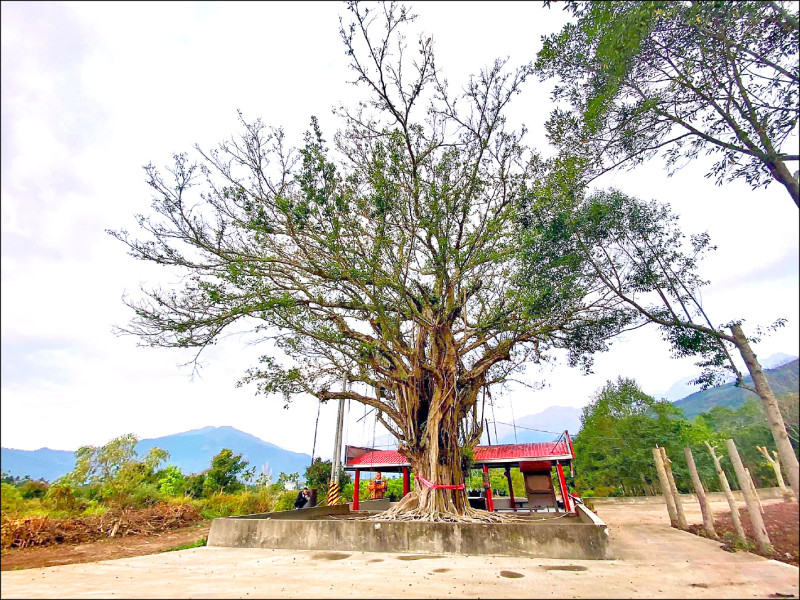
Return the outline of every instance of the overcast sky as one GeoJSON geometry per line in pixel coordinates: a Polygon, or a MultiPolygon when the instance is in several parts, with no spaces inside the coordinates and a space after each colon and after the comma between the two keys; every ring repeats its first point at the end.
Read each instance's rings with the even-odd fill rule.
{"type": "MultiPolygon", "coordinates": [[[[150,196],[142,165],[167,165],[173,152],[190,151],[195,143],[207,148],[237,132],[237,112],[284,128],[290,140],[299,143],[312,115],[318,116],[329,140],[337,127],[330,108],[357,98],[338,33],[339,3],[2,3],[2,380],[2,446],[23,449],[73,449],[131,432],[144,439],[211,425],[230,425],[290,450],[311,453],[318,403],[310,398],[296,400],[286,411],[280,398],[256,397],[252,388],[235,388],[235,382],[262,352],[234,335],[206,353],[200,378],[178,365],[190,357],[175,350],[139,348],[134,338],[113,336],[112,325],[126,323],[131,315],[120,299],[125,292],[136,294],[140,283],[170,282],[170,274],[133,260],[105,229],[136,229],[134,214],[149,212],[150,196]]],[[[798,211],[781,185],[753,192],[743,182],[717,187],[704,176],[708,163],[690,163],[671,179],[655,160],[634,173],[619,172],[597,182],[642,198],[669,202],[680,215],[685,232],[709,232],[718,249],[703,265],[703,274],[713,282],[703,292],[704,306],[716,323],[744,317],[746,331],[785,316],[787,326],[755,347],[762,359],[779,352],[798,354],[798,211]]],[[[557,31],[567,20],[560,8],[547,10],[536,3],[419,3],[419,27],[434,36],[438,64],[453,86],[497,57],[509,56],[514,66],[535,58],[543,34],[557,31]]],[[[529,369],[528,380],[548,383],[541,392],[520,388],[498,398],[497,420],[537,413],[552,405],[580,407],[607,381],[621,375],[636,378],[648,393],[665,392],[675,381],[698,372],[691,359],[675,360],[656,331],[645,329],[617,340],[610,352],[598,356],[591,377],[563,366],[529,369]]],[[[550,109],[548,84],[531,80],[512,106],[511,119],[528,125],[531,145],[544,147],[543,126],[550,109]]],[[[374,422],[353,404],[345,439],[352,444],[371,443],[374,422]]],[[[322,407],[316,454],[332,455],[335,405],[322,407]]]]}

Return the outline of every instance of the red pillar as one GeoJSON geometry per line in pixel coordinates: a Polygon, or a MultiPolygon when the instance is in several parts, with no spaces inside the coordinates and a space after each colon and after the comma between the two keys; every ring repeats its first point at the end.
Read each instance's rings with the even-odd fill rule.
{"type": "Polygon", "coordinates": [[[403,497],[409,493],[410,489],[410,475],[408,467],[403,467],[403,497]]]}
{"type": "Polygon", "coordinates": [[[510,471],[510,467],[505,467],[505,473],[508,483],[510,500],[510,504],[513,511],[516,512],[515,496],[514,495],[512,480],[510,471]]]}
{"type": "Polygon", "coordinates": [[[484,485],[486,492],[486,506],[487,510],[491,512],[494,511],[493,501],[492,496],[492,492],[487,465],[483,465],[484,485]]]}
{"type": "Polygon", "coordinates": [[[360,482],[360,470],[356,470],[355,473],[354,483],[353,502],[353,510],[355,511],[359,510],[359,504],[360,482]]]}
{"type": "Polygon", "coordinates": [[[572,512],[570,499],[569,495],[562,466],[560,462],[557,462],[556,464],[559,482],[561,493],[564,503],[564,510],[567,512],[572,512]]]}

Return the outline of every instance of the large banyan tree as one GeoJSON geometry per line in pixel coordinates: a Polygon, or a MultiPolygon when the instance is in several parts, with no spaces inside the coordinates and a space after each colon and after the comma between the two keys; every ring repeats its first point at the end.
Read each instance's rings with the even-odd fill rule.
{"type": "MultiPolygon", "coordinates": [[[[310,394],[322,401],[345,398],[372,407],[410,461],[414,473],[439,485],[463,484],[462,459],[477,443],[482,433],[484,391],[556,348],[568,348],[571,362],[589,365],[588,359],[623,322],[605,291],[560,280],[558,264],[545,274],[520,272],[515,209],[521,198],[535,193],[544,162],[523,145],[524,131],[509,131],[503,113],[531,71],[530,64],[509,72],[500,60],[470,79],[455,97],[436,68],[431,38],[421,37],[412,60],[402,32],[414,18],[404,8],[391,4],[368,8],[353,3],[340,30],[351,66],[369,98],[356,107],[337,110],[345,124],[329,150],[315,118],[300,150],[288,149],[282,130],[242,119],[243,133],[208,153],[197,147],[199,162],[193,165],[185,154],[177,156],[168,181],[151,165],[146,168],[156,214],[137,218],[145,239],[135,239],[124,231],[110,233],[128,245],[133,256],[187,272],[181,288],[144,290],[142,299],[125,300],[136,314],[124,331],[140,336],[145,345],[203,349],[234,323],[247,323],[285,356],[265,356],[242,377],[264,394],[310,394]],[[520,276],[536,280],[526,287],[527,307],[517,285],[520,276]]],[[[469,508],[465,491],[417,487],[387,516],[426,519],[489,518],[489,514],[469,508]]]]}

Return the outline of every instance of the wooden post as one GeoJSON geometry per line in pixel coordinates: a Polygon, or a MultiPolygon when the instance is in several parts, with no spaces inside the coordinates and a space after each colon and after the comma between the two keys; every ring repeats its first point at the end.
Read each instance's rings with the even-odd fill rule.
{"type": "Polygon", "coordinates": [[[703,520],[704,530],[707,536],[713,538],[718,538],[714,526],[714,519],[710,504],[705,494],[696,466],[691,449],[687,445],[684,449],[685,457],[688,465],[694,489],[700,505],[703,520]]]}
{"type": "Polygon", "coordinates": [[[662,446],[660,449],[664,463],[670,490],[673,496],[677,515],[679,528],[686,529],[688,526],[683,509],[682,504],[674,479],[671,467],[671,461],[668,457],[665,450],[662,446]]]}
{"type": "Polygon", "coordinates": [[[774,450],[772,458],[766,448],[762,446],[755,446],[767,460],[775,473],[778,485],[781,491],[784,502],[792,502],[793,494],[786,486],[782,475],[778,452],[774,450]]]}
{"type": "Polygon", "coordinates": [[[716,455],[713,447],[705,440],[704,443],[708,449],[713,459],[718,476],[720,480],[720,484],[722,488],[729,505],[733,522],[738,538],[742,542],[748,542],[742,525],[738,509],[726,476],[721,466],[719,458],[716,455]]]}
{"type": "Polygon", "coordinates": [[[510,471],[510,467],[505,467],[505,475],[507,479],[509,490],[510,506],[515,513],[516,511],[516,506],[512,480],[510,471]]]}
{"type": "Polygon", "coordinates": [[[772,547],[757,504],[756,498],[753,497],[749,482],[749,477],[742,463],[734,442],[732,439],[727,439],[726,444],[730,459],[740,484],[741,491],[744,497],[758,546],[761,551],[765,553],[771,552],[772,547]]]}
{"type": "Polygon", "coordinates": [[[410,489],[410,473],[408,467],[403,467],[403,498],[409,493],[410,489]]]}
{"type": "Polygon", "coordinates": [[[745,470],[751,491],[757,502],[759,510],[762,515],[764,514],[764,509],[759,496],[751,474],[749,468],[745,467],[745,470]]]}
{"type": "Polygon", "coordinates": [[[356,469],[355,474],[354,480],[353,503],[353,511],[359,511],[360,480],[360,470],[356,469]]]}
{"type": "Polygon", "coordinates": [[[666,503],[671,526],[677,528],[678,524],[677,514],[666,473],[663,462],[662,456],[659,448],[653,448],[653,455],[661,486],[663,496],[666,503]]]}

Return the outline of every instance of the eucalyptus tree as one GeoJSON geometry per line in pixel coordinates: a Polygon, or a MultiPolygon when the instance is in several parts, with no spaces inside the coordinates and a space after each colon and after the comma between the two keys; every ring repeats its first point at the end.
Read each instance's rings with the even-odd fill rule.
{"type": "Polygon", "coordinates": [[[567,102],[568,108],[555,108],[547,125],[550,141],[569,154],[582,158],[587,180],[624,164],[633,167],[662,151],[672,172],[703,152],[717,158],[707,176],[721,182],[742,178],[755,189],[777,180],[799,207],[797,135],[800,83],[798,10],[795,2],[775,1],[614,1],[602,2],[565,2],[565,6],[577,19],[546,39],[536,61],[536,72],[543,78],[557,77],[554,100],[567,102]]]}
{"type": "MultiPolygon", "coordinates": [[[[462,458],[480,440],[484,390],[504,382],[528,363],[546,357],[552,348],[568,348],[574,363],[589,364],[591,353],[605,348],[605,340],[625,324],[615,309],[618,300],[601,286],[587,287],[582,294],[558,299],[560,280],[548,276],[528,283],[542,297],[536,311],[526,307],[515,282],[519,274],[516,209],[542,165],[523,143],[524,132],[507,128],[504,111],[531,72],[531,64],[509,71],[500,60],[469,79],[461,92],[454,95],[435,66],[432,39],[422,36],[412,54],[403,34],[414,18],[404,7],[390,4],[369,8],[353,3],[339,30],[357,83],[367,96],[358,106],[337,109],[346,124],[336,135],[330,150],[315,118],[300,150],[289,149],[282,130],[242,119],[243,133],[210,152],[197,148],[199,164],[177,154],[170,181],[151,165],[145,168],[154,192],[153,215],[137,218],[145,237],[137,240],[124,231],[110,233],[126,244],[135,258],[171,267],[187,274],[182,287],[143,290],[143,297],[126,301],[136,314],[122,331],[140,336],[144,345],[203,349],[239,321],[285,355],[266,355],[241,378],[264,394],[282,393],[287,402],[296,394],[309,394],[321,400],[349,399],[374,408],[378,419],[397,439],[415,474],[437,485],[463,485],[462,458]]],[[[465,491],[418,486],[386,518],[447,519],[491,518],[468,507],[465,491]]]]}
{"type": "MultiPolygon", "coordinates": [[[[798,486],[798,461],[790,442],[778,402],[751,346],[759,340],[757,336],[746,337],[739,319],[721,325],[715,324],[704,309],[700,300],[700,289],[709,283],[698,275],[698,267],[703,255],[714,248],[707,233],[689,236],[688,243],[668,205],[643,202],[615,190],[596,192],[583,199],[576,193],[565,201],[544,200],[548,194],[535,195],[521,209],[523,227],[527,233],[522,237],[523,261],[531,278],[553,269],[553,265],[561,265],[576,288],[582,280],[599,281],[631,310],[633,323],[640,325],[654,323],[661,331],[676,357],[696,357],[703,373],[694,381],[704,388],[723,382],[722,375],[733,373],[737,385],[758,395],[764,408],[777,449],[796,494],[798,486]],[[738,351],[752,377],[753,385],[746,384],[732,357],[732,351],[738,351]]],[[[557,197],[559,190],[575,190],[577,186],[539,186],[557,197]]],[[[786,319],[778,319],[768,330],[783,326],[786,319]]]]}

